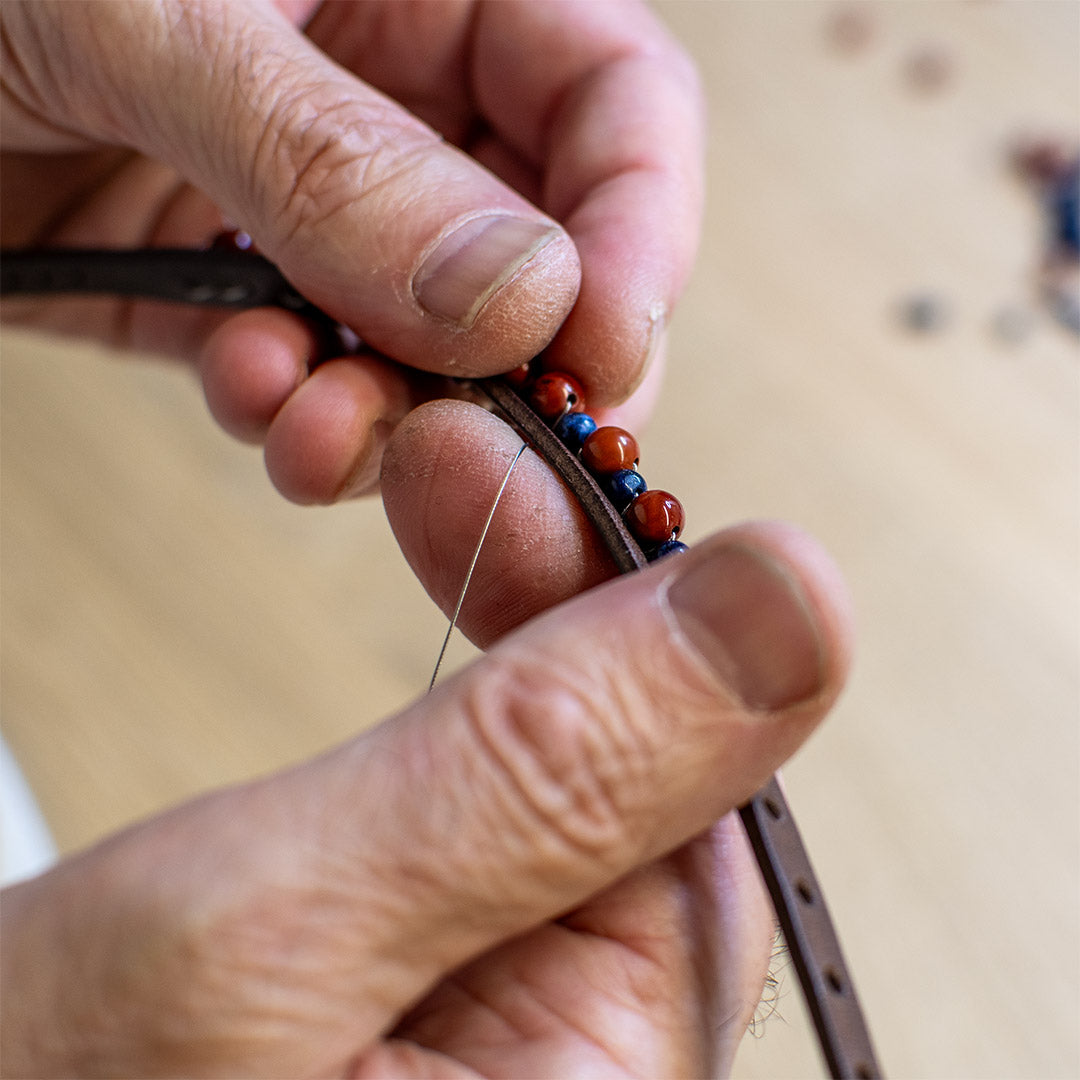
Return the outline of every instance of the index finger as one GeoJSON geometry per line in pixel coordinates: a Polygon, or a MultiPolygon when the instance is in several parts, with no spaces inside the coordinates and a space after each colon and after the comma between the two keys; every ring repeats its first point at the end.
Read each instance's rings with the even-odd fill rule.
{"type": "Polygon", "coordinates": [[[688,56],[647,7],[633,0],[459,2],[407,4],[392,2],[321,9],[307,31],[333,58],[458,143],[567,228],[581,257],[583,279],[577,303],[552,347],[551,364],[582,378],[594,406],[611,405],[625,398],[641,379],[688,274],[696,250],[702,204],[703,108],[696,72],[688,56]]]}
{"type": "Polygon", "coordinates": [[[485,6],[477,21],[474,59],[476,101],[487,122],[514,151],[537,168],[541,177],[540,206],[563,224],[577,246],[583,272],[578,301],[550,348],[551,365],[576,373],[587,387],[590,402],[603,406],[622,400],[641,381],[688,275],[697,249],[703,194],[704,109],[696,72],[688,56],[645,6],[623,2],[575,4],[535,0],[527,4],[497,3],[485,6]]]}

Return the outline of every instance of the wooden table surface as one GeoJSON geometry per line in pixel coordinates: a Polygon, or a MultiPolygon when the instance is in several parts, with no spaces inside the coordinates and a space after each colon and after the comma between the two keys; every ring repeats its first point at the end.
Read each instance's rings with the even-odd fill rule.
{"type": "MultiPolygon", "coordinates": [[[[684,499],[692,539],[745,517],[788,517],[818,534],[845,568],[857,603],[861,642],[851,686],[831,721],[786,771],[790,795],[830,899],[888,1071],[895,1077],[1077,1077],[1078,1051],[1078,389],[1079,339],[1052,319],[1036,294],[1044,225],[1037,201],[1008,168],[1007,147],[1024,131],[1078,138],[1080,7],[1070,2],[866,5],[869,40],[845,50],[831,36],[832,4],[666,3],[660,10],[700,61],[711,107],[708,220],[700,265],[673,327],[670,376],[658,416],[642,441],[650,471],[684,499]],[[945,317],[936,329],[913,333],[896,314],[907,296],[930,294],[945,317]],[[918,56],[944,61],[918,84],[918,56]],[[1007,311],[1020,341],[994,330],[1007,311]]],[[[233,445],[211,422],[186,369],[5,330],[2,361],[3,727],[65,851],[189,795],[315,754],[423,691],[445,624],[405,568],[376,501],[315,510],[286,505],[266,481],[258,452],[233,445]]],[[[795,1077],[819,1074],[792,971],[786,970],[777,1012],[739,1052],[739,1077],[795,1077]]]]}

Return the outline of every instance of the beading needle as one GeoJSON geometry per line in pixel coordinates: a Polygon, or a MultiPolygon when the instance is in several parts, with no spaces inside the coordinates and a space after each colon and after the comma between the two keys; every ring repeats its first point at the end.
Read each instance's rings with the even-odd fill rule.
{"type": "Polygon", "coordinates": [[[513,470],[527,445],[523,441],[510,464],[497,491],[471,560],[445,637],[437,659],[427,692],[430,693],[434,686],[443,660],[462,608],[464,600],[480,554],[495,513],[513,470]]]}

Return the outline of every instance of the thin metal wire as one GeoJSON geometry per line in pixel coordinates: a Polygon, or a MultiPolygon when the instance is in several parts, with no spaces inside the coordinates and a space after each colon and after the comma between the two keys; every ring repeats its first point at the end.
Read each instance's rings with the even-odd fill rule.
{"type": "Polygon", "coordinates": [[[432,691],[452,635],[455,628],[481,551],[497,508],[514,468],[528,445],[523,441],[508,468],[498,489],[474,552],[461,589],[451,621],[441,647],[428,688],[428,694],[432,691]]]}

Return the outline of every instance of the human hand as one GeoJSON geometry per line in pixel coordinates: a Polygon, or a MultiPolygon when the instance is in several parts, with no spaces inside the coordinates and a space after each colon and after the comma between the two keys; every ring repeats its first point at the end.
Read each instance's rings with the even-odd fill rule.
{"type": "MultiPolygon", "coordinates": [[[[686,57],[643,6],[632,3],[349,3],[85,3],[3,3],[3,225],[5,245],[204,246],[222,226],[222,214],[243,228],[306,296],[360,334],[368,350],[309,370],[317,344],[309,327],[283,312],[257,311],[229,317],[150,304],[91,300],[5,305],[7,315],[156,350],[199,356],[210,409],[227,431],[266,444],[267,469],[281,491],[298,502],[327,502],[374,488],[388,431],[413,405],[434,391],[415,371],[457,376],[488,375],[515,368],[550,343],[551,365],[579,376],[596,408],[619,402],[660,366],[665,326],[696,248],[701,196],[701,121],[696,78],[686,57]]],[[[647,409],[648,387],[635,408],[647,409]]]]}
{"type": "MultiPolygon", "coordinates": [[[[726,1069],[760,992],[773,929],[748,847],[727,811],[745,801],[812,730],[838,693],[847,661],[847,626],[836,574],[808,541],[778,525],[731,530],[682,555],[582,595],[504,637],[489,655],[398,716],[324,757],[280,775],[202,798],[104,843],[4,896],[3,1066],[11,1075],[450,1076],[702,1076],[726,1069]]],[[[521,559],[505,543],[530,504],[510,494],[477,584],[481,597],[521,559]]],[[[437,594],[458,572],[433,557],[422,565],[448,580],[428,585],[437,594]]],[[[411,424],[438,424],[443,405],[433,405],[411,424]]],[[[388,485],[407,482],[391,462],[388,485]]]]}

